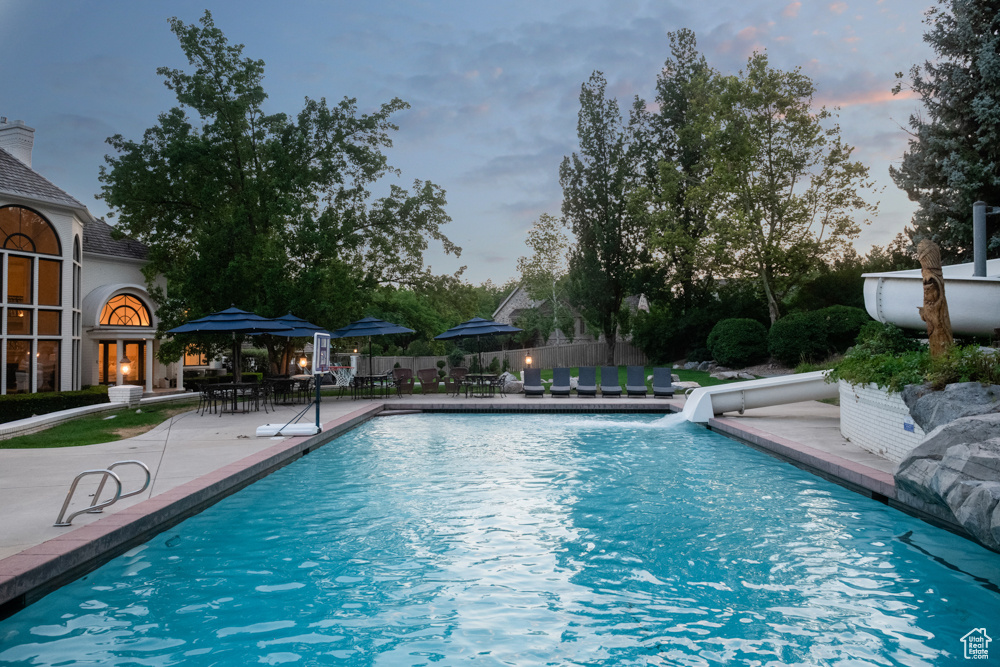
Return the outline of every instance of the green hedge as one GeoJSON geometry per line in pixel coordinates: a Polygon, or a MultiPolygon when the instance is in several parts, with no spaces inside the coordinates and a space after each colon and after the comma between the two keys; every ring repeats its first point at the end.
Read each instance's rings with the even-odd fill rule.
{"type": "Polygon", "coordinates": [[[774,322],[768,334],[768,349],[771,355],[783,364],[794,366],[803,361],[815,361],[826,357],[829,351],[826,322],[820,311],[793,313],[774,322]]]}
{"type": "Polygon", "coordinates": [[[96,386],[78,391],[50,392],[27,394],[13,394],[0,397],[0,423],[4,423],[73,408],[109,402],[106,386],[96,386]]]}
{"type": "Polygon", "coordinates": [[[827,334],[827,343],[832,351],[842,353],[853,345],[862,328],[868,323],[874,322],[865,309],[839,305],[835,305],[815,311],[818,317],[822,318],[825,322],[827,334]]]}
{"type": "Polygon", "coordinates": [[[768,333],[764,325],[756,320],[747,318],[732,318],[722,320],[715,325],[708,336],[707,343],[713,357],[721,365],[731,367],[742,367],[766,360],[768,353],[768,333]]]}

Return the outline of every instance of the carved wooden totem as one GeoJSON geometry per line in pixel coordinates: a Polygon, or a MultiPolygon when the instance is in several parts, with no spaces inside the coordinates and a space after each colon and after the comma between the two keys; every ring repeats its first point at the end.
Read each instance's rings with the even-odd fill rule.
{"type": "Polygon", "coordinates": [[[924,306],[918,308],[921,318],[926,322],[931,355],[935,357],[944,354],[953,344],[952,331],[945,293],[945,287],[941,263],[940,249],[933,241],[924,240],[918,245],[917,252],[921,267],[924,297],[924,306]]]}

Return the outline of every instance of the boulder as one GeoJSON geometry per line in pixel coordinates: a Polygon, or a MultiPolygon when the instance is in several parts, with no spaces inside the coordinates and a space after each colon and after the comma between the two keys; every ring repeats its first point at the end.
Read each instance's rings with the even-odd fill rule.
{"type": "Polygon", "coordinates": [[[910,385],[904,388],[901,396],[915,422],[927,433],[942,425],[960,418],[976,415],[1000,412],[1000,385],[986,385],[976,382],[948,384],[943,391],[935,391],[930,384],[910,385]]]}
{"type": "Polygon", "coordinates": [[[699,367],[699,362],[690,361],[690,362],[685,363],[683,367],[684,370],[695,370],[699,367]]]}
{"type": "Polygon", "coordinates": [[[897,489],[945,511],[952,519],[985,546],[1000,552],[1000,415],[995,413],[961,418],[933,430],[899,465],[895,473],[897,489]]]}
{"type": "Polygon", "coordinates": [[[670,375],[672,379],[672,383],[675,383],[680,381],[680,379],[679,375],[675,374],[670,375]]]}
{"type": "Polygon", "coordinates": [[[717,371],[712,373],[710,377],[721,380],[725,380],[738,379],[741,374],[735,371],[717,371]]]}
{"type": "Polygon", "coordinates": [[[739,372],[737,375],[739,379],[743,379],[750,380],[757,379],[755,378],[757,377],[752,374],[745,372],[739,372]]]}
{"type": "Polygon", "coordinates": [[[672,382],[675,391],[681,390],[682,391],[688,389],[694,388],[698,388],[702,385],[695,381],[686,381],[682,382],[672,382]]]}
{"type": "Polygon", "coordinates": [[[708,361],[704,361],[697,365],[697,370],[702,371],[706,371],[706,372],[710,370],[712,366],[712,362],[708,361]]]}

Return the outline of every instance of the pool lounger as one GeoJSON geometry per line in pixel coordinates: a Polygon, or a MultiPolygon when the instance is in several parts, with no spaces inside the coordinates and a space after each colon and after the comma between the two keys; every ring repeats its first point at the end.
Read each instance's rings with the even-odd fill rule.
{"type": "Polygon", "coordinates": [[[553,368],[553,383],[550,388],[550,394],[553,396],[560,396],[569,397],[571,392],[570,377],[570,372],[568,368],[553,368]]]}
{"type": "Polygon", "coordinates": [[[543,396],[545,391],[544,387],[541,382],[540,369],[526,369],[524,372],[524,380],[523,389],[525,396],[543,396]]]}
{"type": "Polygon", "coordinates": [[[602,396],[621,396],[622,390],[618,380],[618,368],[614,366],[605,366],[601,368],[601,390],[602,396]]]}
{"type": "Polygon", "coordinates": [[[647,393],[647,389],[645,384],[644,371],[644,366],[627,366],[626,387],[627,397],[637,396],[646,397],[647,393]]]}
{"type": "Polygon", "coordinates": [[[577,388],[577,396],[580,397],[584,396],[595,397],[597,392],[596,379],[596,367],[588,366],[590,367],[579,367],[579,376],[577,388]]]}
{"type": "Polygon", "coordinates": [[[652,384],[654,397],[665,397],[672,398],[674,394],[674,389],[672,385],[672,373],[670,368],[653,368],[653,380],[652,384]]]}

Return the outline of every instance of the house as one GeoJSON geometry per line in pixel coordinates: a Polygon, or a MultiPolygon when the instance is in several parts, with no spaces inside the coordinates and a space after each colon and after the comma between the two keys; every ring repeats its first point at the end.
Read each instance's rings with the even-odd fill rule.
{"type": "Polygon", "coordinates": [[[163,364],[156,360],[157,351],[155,306],[146,289],[142,269],[147,260],[147,248],[136,240],[114,240],[110,225],[92,215],[84,205],[31,168],[34,130],[21,122],[0,118],[0,295],[0,367],[3,371],[0,395],[77,389],[94,384],[137,384],[150,391],[177,378],[179,363],[163,364]]]}
{"type": "MultiPolygon", "coordinates": [[[[521,314],[527,310],[538,308],[551,314],[551,307],[548,300],[538,300],[532,299],[525,288],[519,285],[507,296],[493,314],[493,319],[500,323],[516,326],[516,321],[521,314]]],[[[546,345],[563,345],[572,343],[595,342],[603,340],[603,333],[596,337],[588,332],[582,316],[574,309],[570,307],[573,318],[574,333],[572,342],[565,332],[557,328],[548,339],[546,345]]],[[[626,297],[625,302],[633,313],[641,310],[648,313],[650,308],[646,296],[641,294],[626,297]]],[[[628,340],[629,336],[620,336],[620,340],[628,340]]]]}

